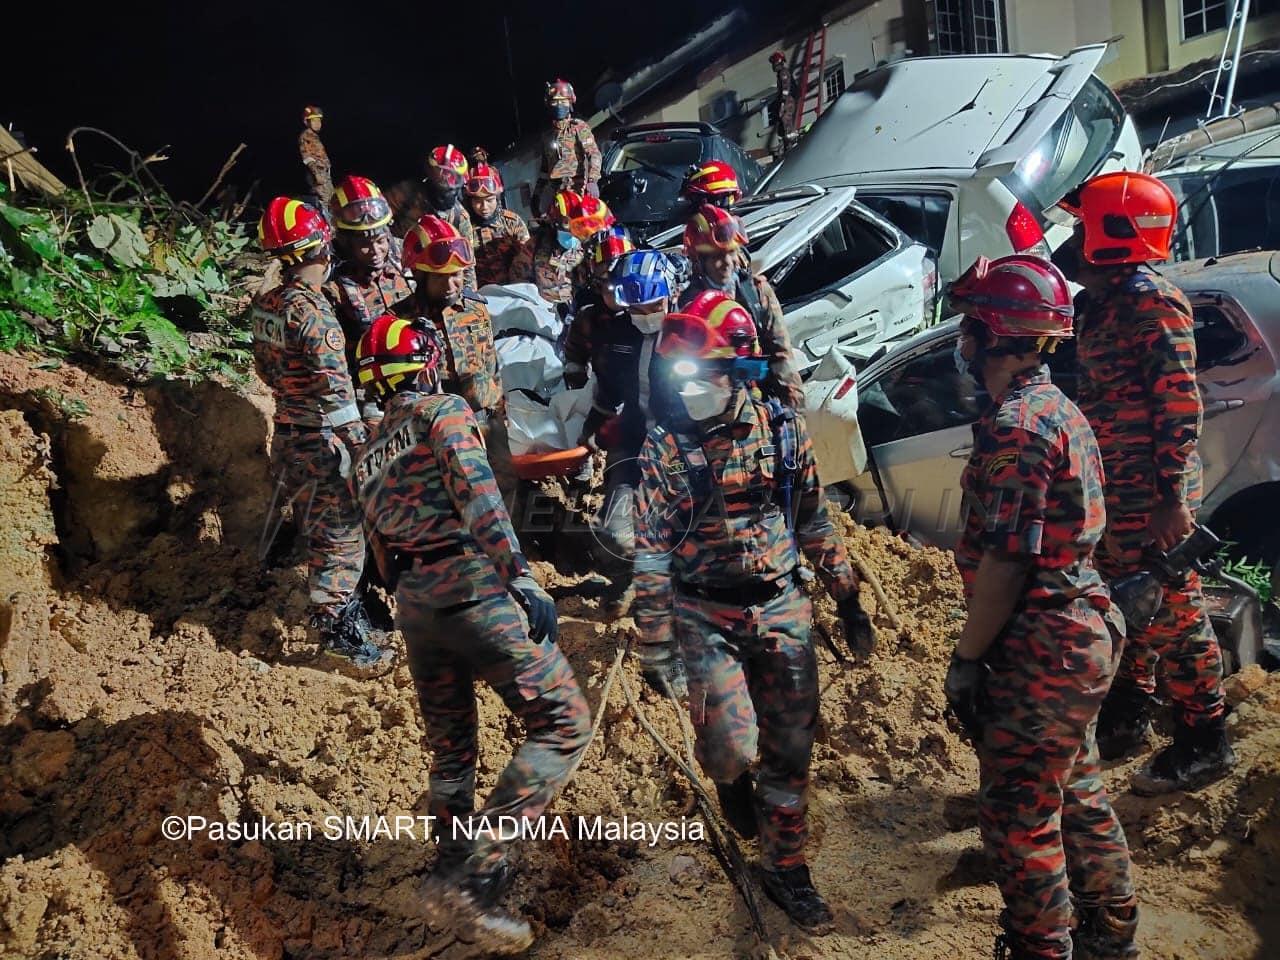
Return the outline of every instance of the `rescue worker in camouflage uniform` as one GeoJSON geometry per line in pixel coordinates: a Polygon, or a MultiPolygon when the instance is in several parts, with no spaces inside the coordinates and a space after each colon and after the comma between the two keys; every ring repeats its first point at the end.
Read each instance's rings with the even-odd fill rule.
{"type": "MultiPolygon", "coordinates": [[[[1143,555],[1150,545],[1167,551],[1191,534],[1202,495],[1202,467],[1197,447],[1202,425],[1202,403],[1196,381],[1196,349],[1192,308],[1181,290],[1146,266],[1146,262],[1168,260],[1176,216],[1176,199],[1163,181],[1141,173],[1101,174],[1062,202],[1081,222],[1068,252],[1085,292],[1077,336],[1080,406],[1094,427],[1105,463],[1108,528],[1098,555],[1101,574],[1111,581],[1144,568],[1143,555]]],[[[1130,637],[1123,662],[1098,724],[1103,758],[1120,757],[1148,742],[1150,704],[1160,667],[1166,692],[1176,706],[1174,741],[1133,778],[1132,789],[1145,795],[1197,788],[1225,776],[1237,761],[1226,734],[1222,659],[1218,641],[1204,608],[1199,575],[1192,570],[1182,581],[1164,583],[1164,603],[1150,627],[1130,637]]]]}
{"type": "MultiPolygon", "coordinates": [[[[452,225],[475,252],[476,238],[470,215],[462,202],[463,190],[470,169],[462,152],[451,144],[434,148],[428,156],[425,186],[426,212],[452,225]]],[[[477,279],[474,264],[465,270],[465,285],[472,290],[477,289],[477,279]]],[[[420,215],[415,222],[420,222],[420,215]]]]}
{"type": "Polygon", "coordinates": [[[530,239],[529,230],[521,217],[514,212],[501,207],[500,203],[504,188],[500,174],[496,167],[480,164],[471,168],[465,187],[465,195],[475,239],[476,275],[478,285],[511,283],[513,261],[530,239]]]}
{"type": "Polygon", "coordinates": [[[323,112],[318,106],[308,105],[303,110],[303,129],[299,136],[299,152],[306,171],[310,189],[321,205],[327,204],[333,192],[330,161],[319,135],[323,122],[323,112]]]}
{"type": "Polygon", "coordinates": [[[741,221],[723,206],[709,204],[701,207],[689,222],[684,233],[684,249],[692,264],[693,277],[679,300],[682,307],[707,290],[718,290],[736,299],[751,315],[759,333],[762,350],[769,361],[769,375],[761,386],[768,393],[796,410],[803,406],[802,382],[794,361],[791,344],[781,306],[769,281],[762,275],[752,275],[746,257],[748,238],[741,221]]]}
{"type": "Polygon", "coordinates": [[[509,497],[516,486],[505,422],[505,403],[497,366],[497,355],[491,320],[484,298],[465,283],[466,270],[475,264],[472,247],[451,224],[429,214],[405,237],[403,266],[418,277],[414,295],[394,308],[396,316],[419,320],[435,328],[445,344],[445,368],[441,376],[443,390],[465,398],[482,430],[488,453],[488,460],[505,497],[509,497]]]}
{"type": "Polygon", "coordinates": [[[785,55],[782,51],[775,51],[768,60],[775,73],[776,89],[776,102],[775,138],[771,152],[776,160],[781,158],[794,146],[798,139],[796,128],[796,96],[795,83],[785,55]]]}
{"type": "MultiPolygon", "coordinates": [[[[353,378],[355,374],[355,350],[360,338],[375,318],[387,313],[413,292],[400,267],[401,243],[390,235],[392,210],[376,184],[364,177],[348,176],[335,188],[333,196],[333,218],[338,230],[335,246],[343,260],[324,287],[325,295],[332,305],[342,327],[347,347],[347,355],[353,378]]],[[[381,413],[373,397],[366,397],[358,385],[355,392],[366,424],[380,419],[381,413]]]]}
{"type": "Polygon", "coordinates": [[[599,196],[598,182],[601,172],[602,158],[589,124],[573,116],[576,94],[571,84],[561,78],[547,84],[544,98],[553,123],[544,140],[542,167],[532,195],[532,209],[546,209],[555,192],[569,190],[582,195],[599,196]]]}
{"type": "Polygon", "coordinates": [[[542,297],[550,303],[565,305],[565,310],[574,300],[574,273],[584,256],[581,240],[570,227],[573,221],[580,218],[582,197],[570,191],[561,191],[555,195],[543,221],[533,232],[531,238],[513,260],[511,271],[512,283],[535,283],[542,297]]]}
{"type": "Polygon", "coordinates": [[[383,395],[387,413],[355,460],[352,485],[375,557],[397,600],[397,627],[403,632],[431,755],[429,814],[435,818],[440,857],[426,889],[425,908],[432,922],[443,922],[478,955],[518,953],[533,940],[529,925],[498,906],[512,877],[504,841],[495,835],[499,816],[537,822],[570,778],[590,740],[589,709],[569,664],[556,643],[558,628],[555,604],[533,578],[495,484],[476,419],[463,398],[440,391],[443,344],[435,328],[416,321],[388,316],[377,319],[359,343],[360,382],[383,395]],[[474,813],[478,725],[474,680],[488,682],[522,724],[527,734],[479,812],[474,813]],[[485,817],[495,830],[484,833],[485,817]]]}
{"type": "Polygon", "coordinates": [[[346,482],[351,455],[365,440],[365,428],[356,404],[342,330],[320,288],[331,264],[331,229],[317,210],[297,200],[279,196],[270,202],[259,224],[259,239],[264,252],[283,261],[283,285],[258,295],[252,305],[253,348],[257,372],[272,391],[275,407],[270,456],[276,485],[275,507],[291,502],[295,522],[307,537],[311,626],[318,632],[322,651],[343,660],[344,669],[365,673],[385,666],[389,660],[372,642],[370,621],[357,596],[365,549],[359,522],[346,482]]]}
{"type": "Polygon", "coordinates": [[[956,555],[969,611],[945,681],[946,698],[976,745],[980,764],[979,823],[985,844],[995,858],[1004,906],[996,960],[1057,960],[1134,957],[1137,913],[1128,844],[1102,784],[1095,734],[1098,712],[1122,653],[1125,625],[1091,559],[1106,526],[1101,455],[1087,419],[1051,380],[1041,358],[1072,332],[1071,296],[1065,279],[1053,264],[1036,257],[1016,255],[989,262],[983,257],[949,289],[952,312],[964,313],[956,367],[980,380],[993,401],[974,427],[974,445],[961,482],[968,514],[956,555]],[[1073,903],[1079,929],[1072,931],[1073,903]]]}
{"type": "Polygon", "coordinates": [[[873,631],[858,602],[858,586],[842,542],[831,524],[804,422],[784,407],[755,400],[748,383],[766,374],[748,312],[723,293],[708,291],[665,320],[658,350],[678,382],[682,415],[650,431],[640,455],[640,483],[636,510],[635,617],[646,670],[667,666],[673,675],[681,672],[671,650],[677,641],[683,660],[699,764],[715,783],[726,820],[744,837],[760,836],[763,863],[760,875],[767,894],[804,930],[821,933],[832,928],[832,912],[812,884],[805,858],[809,769],[818,711],[817,663],[811,637],[812,605],[799,581],[800,550],[835,598],[851,647],[869,647],[873,631]]]}

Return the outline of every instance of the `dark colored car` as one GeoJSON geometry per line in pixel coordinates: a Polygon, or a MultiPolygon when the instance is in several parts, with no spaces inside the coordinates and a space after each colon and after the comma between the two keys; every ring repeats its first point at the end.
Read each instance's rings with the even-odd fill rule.
{"type": "Polygon", "coordinates": [[[724,136],[712,125],[699,122],[642,124],[618,129],[605,147],[600,188],[601,195],[619,221],[627,226],[640,240],[687,220],[691,212],[688,203],[680,197],[680,189],[689,168],[713,159],[728,162],[736,171],[744,193],[750,192],[763,175],[763,168],[736,143],[724,136]]]}

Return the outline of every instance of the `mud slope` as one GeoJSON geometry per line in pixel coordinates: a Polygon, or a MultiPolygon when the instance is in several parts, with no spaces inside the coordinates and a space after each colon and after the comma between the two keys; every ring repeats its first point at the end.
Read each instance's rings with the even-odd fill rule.
{"type": "MultiPolygon", "coordinates": [[[[296,555],[265,572],[257,560],[270,490],[263,465],[270,406],[260,387],[131,390],[68,366],[48,371],[0,354],[0,861],[0,955],[21,959],[456,957],[419,911],[418,892],[434,853],[414,840],[324,840],[323,817],[421,813],[429,761],[406,668],[361,684],[315,668],[303,629],[305,575],[296,555]],[[169,841],[160,834],[163,818],[172,816],[317,824],[314,840],[169,841]]],[[[847,541],[877,571],[904,624],[896,635],[880,616],[878,648],[865,661],[843,669],[821,650],[823,702],[812,802],[814,874],[838,909],[838,932],[817,941],[794,935],[777,910],[766,908],[775,948],[790,957],[949,958],[989,955],[999,898],[967,852],[979,846],[970,803],[977,764],[942,721],[941,680],[962,613],[958,584],[948,555],[909,547],[878,532],[849,528],[847,541]]],[[[1280,679],[1252,673],[1232,686],[1241,766],[1228,782],[1163,804],[1122,795],[1118,803],[1139,862],[1145,958],[1280,957],[1276,862],[1280,854],[1280,679]]],[[[745,914],[703,843],[552,841],[526,844],[512,902],[538,924],[535,958],[736,957],[750,950],[745,914]]],[[[677,820],[692,808],[689,794],[617,695],[606,710],[601,735],[557,809],[561,814],[677,820]]],[[[631,624],[604,622],[596,581],[539,564],[538,573],[559,598],[565,648],[595,708],[618,640],[631,624]]],[[[521,731],[491,693],[481,691],[482,787],[491,785],[521,731]]],[[[663,703],[644,701],[662,733],[678,743],[676,715],[663,703]]],[[[1108,773],[1120,793],[1130,768],[1108,773]]]]}

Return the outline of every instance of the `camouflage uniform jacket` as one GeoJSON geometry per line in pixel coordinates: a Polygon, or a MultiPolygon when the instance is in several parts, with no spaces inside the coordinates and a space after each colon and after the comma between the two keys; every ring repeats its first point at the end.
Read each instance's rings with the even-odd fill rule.
{"type": "Polygon", "coordinates": [[[1032,559],[1022,611],[1057,609],[1083,598],[1101,610],[1110,608],[1109,595],[1091,559],[1106,525],[1101,456],[1091,427],[1075,404],[1051,381],[1047,367],[1041,367],[1019,376],[974,426],[974,447],[960,481],[967,511],[965,528],[955,555],[968,598],[984,549],[995,549],[1032,559]]]}
{"type": "Polygon", "coordinates": [[[581,246],[565,251],[558,243],[556,229],[544,226],[534,234],[513,260],[511,271],[512,282],[532,282],[536,284],[542,297],[550,302],[567,304],[572,302],[574,293],[573,282],[574,271],[584,258],[581,246]]]}
{"type": "Polygon", "coordinates": [[[798,545],[834,597],[841,598],[857,590],[843,541],[834,530],[814,462],[812,442],[801,418],[796,418],[797,464],[793,493],[794,533],[776,500],[776,448],[766,405],[748,398],[734,419],[703,429],[697,439],[710,470],[711,504],[699,520],[702,504],[695,504],[684,456],[674,435],[662,425],[650,432],[639,455],[641,477],[636,506],[635,612],[642,643],[665,643],[671,639],[674,580],[707,587],[748,587],[767,584],[790,574],[799,562],[798,545]]]}
{"type": "Polygon", "coordinates": [[[472,217],[472,225],[475,237],[476,276],[479,285],[511,283],[512,266],[521,249],[531,239],[528,229],[522,218],[513,211],[499,209],[491,223],[485,224],[472,217]]]}
{"type": "Polygon", "coordinates": [[[443,390],[464,397],[474,412],[496,413],[500,411],[503,398],[497,367],[497,357],[491,318],[483,298],[472,290],[464,288],[461,304],[445,307],[434,315],[422,316],[415,300],[408,300],[397,306],[394,312],[398,316],[430,323],[437,329],[446,348],[445,358],[447,373],[442,379],[443,390]]]}
{"type": "Polygon", "coordinates": [[[347,340],[348,354],[353,366],[355,350],[359,339],[377,317],[391,313],[397,304],[409,297],[412,291],[398,264],[398,260],[394,262],[390,258],[379,273],[371,274],[353,262],[343,264],[323,288],[326,298],[332,303],[347,340]]]}
{"type": "MultiPolygon", "coordinates": [[[[762,354],[769,360],[770,374],[770,392],[798,410],[802,403],[802,383],[794,361],[793,352],[782,309],[772,285],[761,275],[751,275],[747,269],[739,269],[735,276],[734,298],[751,313],[756,324],[762,354]]],[[[698,272],[678,300],[681,307],[687,306],[697,294],[711,287],[705,276],[698,272]]]]}
{"type": "Polygon", "coordinates": [[[384,417],[354,459],[351,483],[367,532],[378,541],[377,551],[400,557],[400,563],[416,559],[424,576],[416,578],[434,584],[428,605],[439,608],[504,594],[511,579],[528,573],[515,532],[495,482],[474,415],[461,398],[450,394],[425,394],[409,390],[397,393],[388,401],[384,417]]]}
{"type": "Polygon", "coordinates": [[[590,291],[578,297],[578,302],[564,339],[564,368],[566,381],[571,387],[585,385],[589,369],[594,369],[597,377],[601,376],[604,364],[607,332],[615,321],[630,323],[626,310],[610,311],[596,292],[590,291]]]}
{"type": "Polygon", "coordinates": [[[308,172],[312,185],[322,201],[328,202],[330,196],[324,195],[323,186],[328,185],[332,194],[331,167],[330,160],[318,133],[308,127],[299,134],[299,151],[302,161],[308,172]]]}
{"type": "Polygon", "coordinates": [[[1183,293],[1166,278],[1142,270],[1118,271],[1102,294],[1089,297],[1078,315],[1076,334],[1080,408],[1094,427],[1102,453],[1108,489],[1119,487],[1146,496],[1148,503],[1171,498],[1190,505],[1198,500],[1202,479],[1197,444],[1201,432],[1203,408],[1196,380],[1196,348],[1192,308],[1183,293]]]}
{"type": "Polygon", "coordinates": [[[342,329],[320,288],[294,278],[255,298],[251,310],[255,363],[258,373],[274,394],[276,423],[311,427],[340,426],[360,420],[346,357],[346,344],[342,329]]]}
{"type": "Polygon", "coordinates": [[[572,189],[581,193],[586,184],[598,182],[601,172],[602,158],[590,126],[585,120],[570,117],[562,121],[555,121],[544,142],[542,177],[558,185],[559,189],[572,189]]]}

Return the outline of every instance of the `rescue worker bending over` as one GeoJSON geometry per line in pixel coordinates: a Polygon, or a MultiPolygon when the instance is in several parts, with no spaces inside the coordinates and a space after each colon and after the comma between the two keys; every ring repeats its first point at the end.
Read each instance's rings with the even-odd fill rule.
{"type": "Polygon", "coordinates": [[[720,206],[703,205],[685,227],[684,249],[691,262],[694,276],[679,300],[682,308],[704,291],[717,290],[735,299],[748,310],[759,333],[762,351],[769,363],[769,375],[761,385],[767,395],[774,396],[794,409],[801,409],[803,402],[801,380],[793,360],[792,349],[781,307],[772,287],[763,275],[751,275],[746,257],[748,238],[739,218],[720,206]]]}
{"type": "Polygon", "coordinates": [[[590,739],[589,709],[566,658],[557,645],[557,616],[554,603],[533,578],[497,489],[475,418],[464,399],[439,392],[443,347],[434,327],[388,315],[376,320],[359,345],[360,381],[385,397],[386,414],[355,461],[351,482],[375,556],[397,599],[397,626],[403,633],[432,757],[429,811],[437,820],[439,860],[427,887],[425,904],[432,921],[447,923],[478,955],[519,953],[533,942],[530,927],[498,906],[511,879],[505,844],[498,836],[498,817],[538,821],[565,785],[590,739]],[[470,840],[462,828],[473,815],[478,734],[475,679],[487,681],[523,725],[528,737],[503,771],[473,825],[491,822],[494,830],[470,840]]]}
{"type": "MultiPolygon", "coordinates": [[[[1146,262],[1168,260],[1177,209],[1175,196],[1160,179],[1139,173],[1110,173],[1094,178],[1062,203],[1082,221],[1065,255],[1074,261],[1072,275],[1086,290],[1077,339],[1080,407],[1097,433],[1106,479],[1107,530],[1099,551],[1099,569],[1110,582],[1148,567],[1142,556],[1151,546],[1167,551],[1191,534],[1204,487],[1198,447],[1203,411],[1197,383],[1193,310],[1182,291],[1148,267],[1146,262]]],[[[1159,666],[1177,717],[1173,742],[1134,777],[1131,788],[1146,795],[1197,788],[1225,776],[1237,761],[1226,734],[1221,649],[1204,608],[1199,575],[1191,570],[1181,581],[1164,583],[1164,602],[1150,627],[1130,637],[1118,676],[1099,720],[1098,738],[1104,760],[1121,757],[1146,744],[1151,732],[1150,707],[1159,666]]]]}
{"type": "Polygon", "coordinates": [[[1004,905],[996,960],[1136,957],[1137,912],[1128,846],[1100,777],[1094,725],[1123,648],[1123,621],[1091,559],[1105,525],[1102,462],[1094,435],[1082,413],[1051,381],[1041,357],[1073,332],[1071,298],[1065,278],[1046,260],[1020,255],[989,262],[982,258],[949,288],[952,312],[964,313],[957,353],[957,368],[980,380],[993,401],[975,426],[973,450],[961,480],[968,517],[956,555],[969,611],[945,681],[946,698],[974,741],[980,762],[979,825],[987,848],[995,857],[1004,905]]]}
{"type": "MultiPolygon", "coordinates": [[[[362,335],[376,317],[387,313],[412,292],[400,268],[402,244],[391,236],[392,210],[377,185],[362,176],[348,176],[335,188],[332,205],[337,232],[336,247],[342,261],[324,288],[325,295],[332,305],[342,327],[347,346],[347,355],[353,378],[355,374],[355,349],[362,335]]],[[[369,423],[379,418],[381,413],[373,399],[365,397],[358,385],[356,391],[364,419],[369,423]]]]}
{"type": "Polygon", "coordinates": [[[829,931],[833,914],[812,884],[805,858],[809,769],[818,710],[817,664],[811,637],[812,606],[798,579],[801,550],[837,601],[851,646],[870,642],[870,625],[858,604],[857,585],[842,542],[832,527],[804,421],[780,405],[755,400],[747,383],[766,374],[748,312],[723,293],[708,291],[665,320],[658,351],[681,382],[678,393],[684,417],[650,431],[640,455],[641,479],[636,510],[635,616],[642,648],[661,650],[678,642],[686,673],[698,763],[715,783],[726,820],[744,837],[760,836],[765,890],[796,924],[812,933],[829,931]]]}
{"type": "Polygon", "coordinates": [[[264,252],[283,261],[283,284],[256,297],[252,305],[253,347],[257,372],[272,391],[275,409],[270,455],[277,508],[291,502],[295,522],[307,538],[311,627],[318,631],[321,650],[342,660],[347,668],[363,673],[386,666],[390,659],[370,641],[371,624],[356,594],[363,567],[365,547],[359,520],[345,480],[352,454],[365,440],[365,431],[355,399],[342,330],[320,288],[331,264],[331,229],[317,210],[297,200],[279,196],[271,201],[259,223],[259,239],[264,252]]]}
{"type": "Polygon", "coordinates": [[[515,212],[499,207],[504,187],[497,167],[481,164],[472,168],[466,180],[465,194],[475,238],[476,276],[479,285],[511,283],[512,264],[520,250],[530,239],[528,228],[521,217],[515,212]]]}
{"type": "Polygon", "coordinates": [[[403,266],[419,277],[413,296],[395,307],[396,316],[420,320],[436,329],[445,344],[444,368],[441,374],[442,388],[466,399],[485,437],[489,461],[505,497],[517,486],[507,436],[504,399],[499,376],[491,318],[483,297],[464,284],[465,271],[474,266],[472,246],[449,224],[428,214],[406,236],[403,266]]]}

